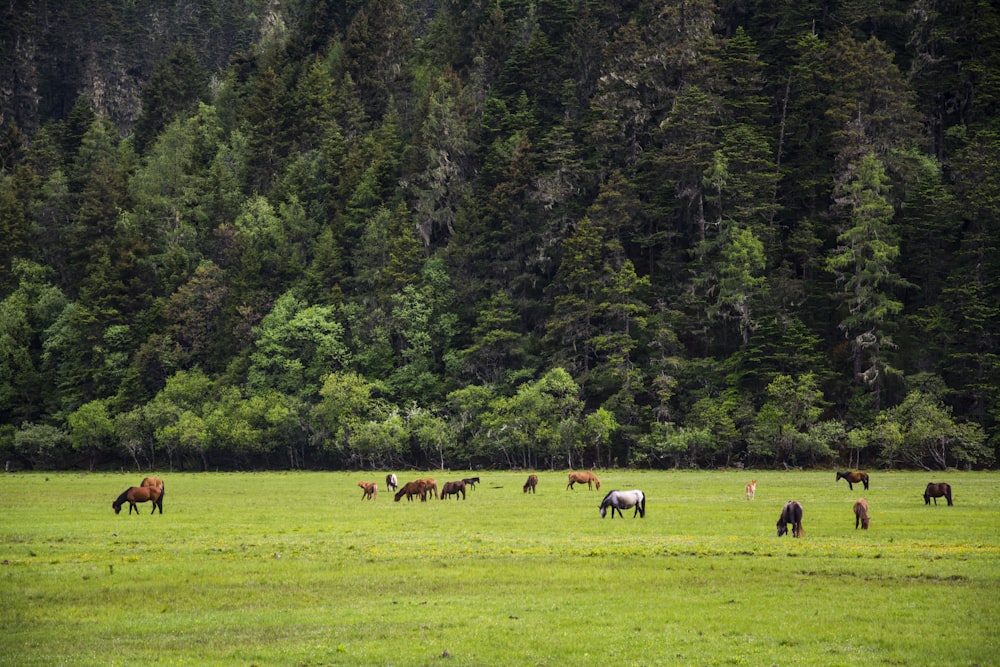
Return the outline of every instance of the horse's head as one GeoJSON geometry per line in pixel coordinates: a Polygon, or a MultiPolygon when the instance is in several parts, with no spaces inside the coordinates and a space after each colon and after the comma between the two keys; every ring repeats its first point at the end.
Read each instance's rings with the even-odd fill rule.
{"type": "Polygon", "coordinates": [[[787,525],[784,521],[784,518],[783,518],[777,522],[777,536],[780,537],[787,533],[787,525]]]}
{"type": "Polygon", "coordinates": [[[120,513],[121,508],[121,504],[117,503],[118,502],[113,502],[112,505],[114,511],[116,515],[120,513]]]}

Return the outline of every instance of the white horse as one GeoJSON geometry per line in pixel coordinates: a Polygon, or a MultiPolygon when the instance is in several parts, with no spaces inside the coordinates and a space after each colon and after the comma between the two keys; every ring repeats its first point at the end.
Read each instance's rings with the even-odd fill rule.
{"type": "Polygon", "coordinates": [[[394,491],[398,489],[398,481],[397,476],[393,473],[389,473],[386,477],[386,485],[387,489],[394,491]]]}
{"type": "Polygon", "coordinates": [[[603,498],[600,508],[601,518],[606,516],[607,508],[610,506],[612,510],[612,518],[614,518],[615,510],[623,519],[622,509],[636,508],[632,517],[638,516],[643,519],[645,515],[645,494],[640,490],[636,489],[627,491],[612,490],[603,498]]]}

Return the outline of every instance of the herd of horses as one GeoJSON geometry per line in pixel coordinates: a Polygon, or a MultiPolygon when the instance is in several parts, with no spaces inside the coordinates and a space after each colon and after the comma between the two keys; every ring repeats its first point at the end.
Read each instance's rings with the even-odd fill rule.
{"type": "MultiPolygon", "coordinates": [[[[466,499],[466,489],[475,487],[481,481],[478,476],[444,483],[439,490],[437,481],[432,478],[421,478],[408,482],[400,488],[396,474],[388,473],[385,479],[386,488],[395,491],[394,501],[399,502],[404,495],[409,502],[418,497],[425,502],[429,496],[445,500],[450,497],[466,499]]],[[[129,514],[139,514],[138,503],[152,502],[152,514],[158,510],[163,514],[164,481],[156,477],[145,477],[138,487],[129,487],[111,503],[115,514],[119,514],[125,503],[129,503],[129,514]]],[[[624,519],[623,510],[633,509],[633,518],[645,518],[646,498],[644,492],[638,489],[624,491],[615,489],[606,494],[600,503],[599,512],[604,519],[610,507],[612,519],[616,512],[624,519]]],[[[792,537],[798,538],[804,534],[802,523],[803,507],[799,501],[790,500],[783,507],[776,525],[778,537],[788,534],[790,525],[792,537]]],[[[923,494],[925,505],[937,504],[937,498],[945,498],[949,506],[953,505],[952,489],[949,483],[931,483],[927,485],[923,494]]],[[[569,472],[567,489],[572,490],[575,484],[587,484],[588,489],[601,489],[601,481],[592,471],[569,472]]],[[[869,506],[866,498],[859,498],[853,505],[856,529],[868,530],[870,525],[869,506]]],[[[869,489],[869,474],[863,471],[837,471],[835,481],[845,479],[852,491],[854,483],[862,483],[865,490],[869,489]]],[[[375,500],[378,493],[378,483],[369,481],[361,481],[357,484],[362,490],[362,500],[375,500]]],[[[532,472],[523,486],[523,493],[535,493],[540,478],[532,472]]],[[[745,496],[748,501],[755,500],[756,478],[745,485],[745,496]]]]}
{"type": "MultiPolygon", "coordinates": [[[[788,501],[783,508],[777,523],[777,536],[780,537],[788,533],[788,526],[792,525],[792,535],[797,538],[803,535],[802,521],[803,509],[801,503],[794,501],[788,501]]],[[[929,505],[932,499],[937,505],[937,498],[942,497],[946,499],[949,506],[953,505],[951,486],[947,483],[932,483],[927,485],[923,494],[925,505],[929,505]]],[[[853,512],[855,516],[855,529],[869,530],[870,521],[868,501],[864,498],[859,498],[853,505],[853,512]]],[[[834,482],[844,479],[849,483],[849,489],[853,489],[853,483],[862,483],[868,491],[870,478],[867,472],[861,471],[838,471],[834,482]]],[[[746,494],[748,501],[753,499],[757,480],[752,480],[746,487],[746,494]]]]}

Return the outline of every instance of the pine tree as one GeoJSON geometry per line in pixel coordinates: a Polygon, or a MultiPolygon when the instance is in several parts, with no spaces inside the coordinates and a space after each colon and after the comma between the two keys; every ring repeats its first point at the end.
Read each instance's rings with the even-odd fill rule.
{"type": "Polygon", "coordinates": [[[894,290],[905,284],[896,271],[899,250],[892,227],[893,209],[888,200],[888,182],[883,166],[873,152],[866,152],[857,164],[852,165],[838,186],[838,205],[845,211],[847,228],[838,236],[838,245],[827,258],[827,268],[834,273],[843,289],[840,295],[844,305],[839,326],[851,343],[854,377],[869,386],[876,411],[881,406],[887,371],[892,370],[888,355],[894,344],[890,335],[892,320],[901,312],[903,303],[895,297],[894,290]]]}

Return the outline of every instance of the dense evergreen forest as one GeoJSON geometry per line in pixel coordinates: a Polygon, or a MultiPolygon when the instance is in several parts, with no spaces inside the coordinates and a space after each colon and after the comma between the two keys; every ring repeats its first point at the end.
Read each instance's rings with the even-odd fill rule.
{"type": "Polygon", "coordinates": [[[786,466],[990,467],[1000,444],[1000,10],[986,0],[375,0],[34,0],[0,10],[0,451],[9,468],[493,468],[786,466]]]}

